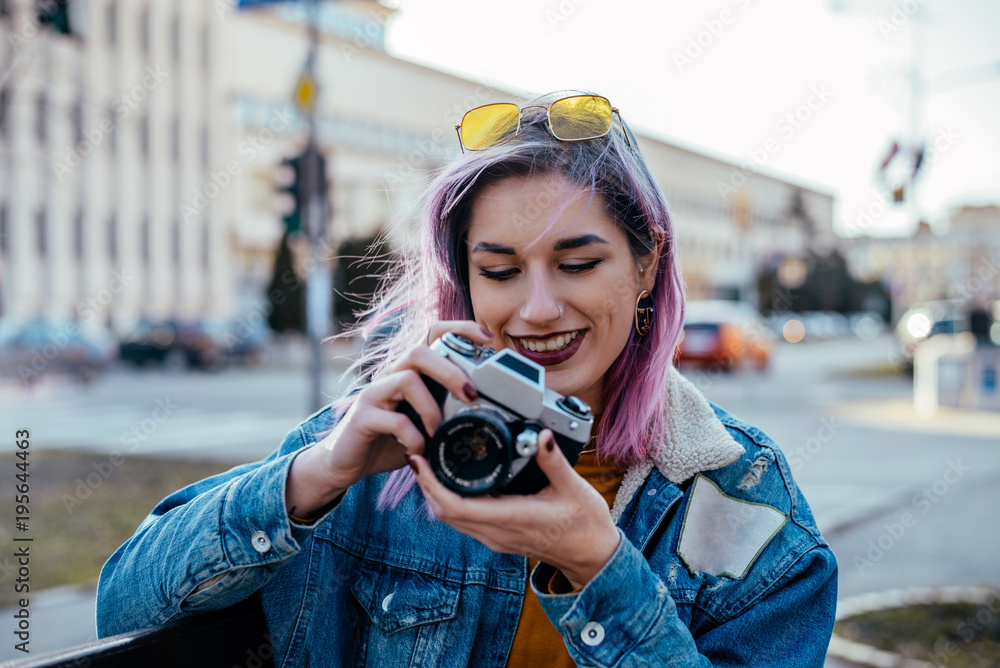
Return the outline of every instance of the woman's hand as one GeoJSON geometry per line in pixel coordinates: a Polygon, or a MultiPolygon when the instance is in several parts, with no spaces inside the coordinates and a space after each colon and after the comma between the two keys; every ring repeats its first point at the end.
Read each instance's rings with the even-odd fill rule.
{"type": "Polygon", "coordinates": [[[407,401],[419,415],[428,433],[433,434],[442,420],[440,409],[421,378],[421,373],[436,380],[457,397],[467,401],[474,400],[478,395],[469,378],[460,368],[427,347],[431,342],[447,332],[456,332],[483,346],[491,341],[492,335],[472,321],[446,321],[436,323],[427,335],[426,344],[417,345],[393,367],[364,388],[333,431],[320,442],[297,455],[289,471],[285,494],[286,508],[289,514],[306,520],[335,499],[351,485],[369,475],[398,469],[405,465],[407,454],[423,454],[425,446],[421,433],[409,418],[396,410],[401,401],[407,401]]]}
{"type": "Polygon", "coordinates": [[[547,429],[541,432],[537,462],[551,484],[536,495],[510,495],[497,498],[465,498],[450,491],[439,482],[424,457],[414,456],[408,460],[417,474],[417,480],[436,516],[452,527],[478,540],[496,552],[519,554],[538,559],[560,569],[575,589],[590,581],[611,558],[618,546],[620,537],[604,499],[589,483],[574,471],[559,448],[555,444],[552,432],[547,429]]]}

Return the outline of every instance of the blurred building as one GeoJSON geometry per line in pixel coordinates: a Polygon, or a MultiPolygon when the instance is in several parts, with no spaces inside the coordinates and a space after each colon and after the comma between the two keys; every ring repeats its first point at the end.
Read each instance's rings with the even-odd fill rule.
{"type": "Polygon", "coordinates": [[[935,234],[927,223],[921,223],[913,236],[902,238],[883,238],[861,237],[849,243],[848,262],[858,277],[867,279],[880,278],[889,286],[896,318],[912,304],[935,300],[951,300],[968,309],[976,307],[989,309],[994,300],[1000,298],[1000,205],[965,206],[954,209],[949,215],[950,225],[946,232],[935,234]]]}
{"type": "Polygon", "coordinates": [[[209,181],[217,150],[213,140],[227,114],[217,76],[219,58],[218,19],[210,3],[194,0],[160,3],[147,0],[90,0],[83,2],[4,0],[0,17],[5,44],[0,54],[0,261],[2,313],[19,317],[73,317],[100,326],[146,314],[152,317],[226,311],[233,300],[227,226],[219,201],[208,201],[197,220],[182,220],[177,202],[209,181]]]}
{"type": "MultiPolygon", "coordinates": [[[[236,11],[236,0],[157,2],[149,0],[92,0],[72,4],[65,33],[55,30],[32,0],[2,0],[2,30],[24,37],[0,64],[5,76],[0,98],[0,313],[25,318],[41,315],[81,317],[100,295],[95,322],[121,328],[136,317],[240,316],[262,308],[283,226],[275,179],[281,160],[302,150],[306,129],[290,101],[307,53],[304,9],[295,6],[236,11]]],[[[319,140],[328,158],[331,221],[324,253],[332,257],[340,243],[385,232],[394,246],[410,244],[423,190],[432,170],[459,152],[454,126],[468,108],[519,97],[486,81],[472,81],[392,57],[384,51],[384,35],[394,11],[373,1],[323,4],[321,19],[319,140]]],[[[752,297],[758,269],[832,243],[832,195],[759,169],[753,160],[736,163],[637,130],[638,140],[672,205],[686,281],[691,297],[752,297]]]]}

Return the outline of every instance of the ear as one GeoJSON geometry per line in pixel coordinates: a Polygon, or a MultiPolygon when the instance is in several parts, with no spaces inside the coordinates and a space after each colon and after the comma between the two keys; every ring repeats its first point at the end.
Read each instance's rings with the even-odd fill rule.
{"type": "Polygon", "coordinates": [[[654,250],[645,257],[639,259],[639,266],[642,270],[640,277],[641,288],[652,292],[655,285],[658,267],[661,256],[665,249],[665,235],[661,232],[654,230],[648,231],[653,240],[654,250]]]}

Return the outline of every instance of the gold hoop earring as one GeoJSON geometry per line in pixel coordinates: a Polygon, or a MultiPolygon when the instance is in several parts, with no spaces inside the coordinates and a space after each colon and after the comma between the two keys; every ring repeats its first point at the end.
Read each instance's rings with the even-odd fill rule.
{"type": "Polygon", "coordinates": [[[654,302],[651,293],[647,290],[643,290],[638,296],[636,301],[634,321],[635,330],[639,336],[644,336],[648,334],[652,327],[654,311],[654,302]]]}

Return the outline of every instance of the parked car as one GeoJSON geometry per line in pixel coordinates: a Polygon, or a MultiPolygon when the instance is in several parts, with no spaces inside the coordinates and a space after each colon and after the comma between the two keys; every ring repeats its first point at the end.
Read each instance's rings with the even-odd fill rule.
{"type": "Polygon", "coordinates": [[[260,364],[266,359],[268,347],[272,337],[272,333],[265,321],[255,322],[251,317],[247,317],[226,323],[226,332],[223,339],[224,351],[228,362],[245,365],[255,365],[260,364]]]}
{"type": "Polygon", "coordinates": [[[960,301],[936,300],[914,304],[901,316],[896,326],[896,336],[900,346],[902,355],[907,364],[912,364],[915,348],[924,341],[939,334],[951,334],[969,331],[969,315],[960,301]]]}
{"type": "Polygon", "coordinates": [[[6,318],[0,326],[0,374],[16,377],[29,384],[48,374],[68,374],[85,382],[90,381],[108,366],[117,354],[117,347],[111,335],[82,329],[78,323],[69,320],[61,321],[46,319],[39,319],[23,322],[6,318]]]}
{"type": "Polygon", "coordinates": [[[124,361],[139,366],[154,364],[170,366],[185,366],[189,368],[218,369],[225,365],[226,359],[223,339],[225,332],[207,321],[164,320],[158,321],[142,318],[136,325],[119,343],[119,357],[124,361]]]}
{"type": "Polygon", "coordinates": [[[683,335],[677,353],[678,363],[689,363],[707,367],[713,366],[729,371],[751,364],[760,370],[766,370],[770,362],[773,335],[765,325],[754,307],[748,303],[719,300],[705,300],[687,302],[683,335]]]}

